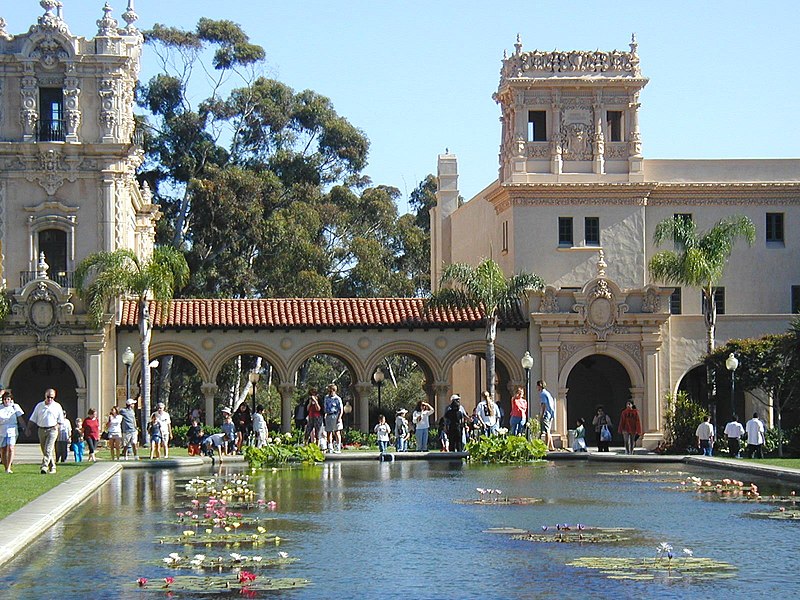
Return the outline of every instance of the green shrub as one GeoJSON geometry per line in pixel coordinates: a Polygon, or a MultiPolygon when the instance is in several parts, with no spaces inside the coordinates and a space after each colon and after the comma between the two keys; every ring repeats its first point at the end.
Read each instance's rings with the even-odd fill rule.
{"type": "Polygon", "coordinates": [[[350,428],[343,431],[342,441],[344,445],[357,445],[373,447],[377,447],[377,435],[373,433],[366,433],[359,430],[350,428]]]}
{"type": "Polygon", "coordinates": [[[527,440],[524,436],[508,435],[510,436],[499,435],[497,436],[483,436],[477,440],[468,442],[466,448],[471,461],[494,463],[520,463],[543,459],[547,452],[546,446],[542,440],[538,439],[527,440]]]}
{"type": "Polygon", "coordinates": [[[292,462],[312,463],[324,461],[324,457],[318,445],[314,444],[304,445],[296,445],[278,440],[282,438],[275,438],[277,441],[258,448],[247,446],[243,448],[243,455],[245,459],[252,468],[257,468],[292,462]]]}
{"type": "MultiPolygon", "coordinates": [[[[188,447],[188,442],[187,437],[189,426],[187,425],[181,425],[177,426],[172,426],[172,432],[173,434],[171,440],[172,445],[178,447],[188,447]]],[[[203,435],[209,435],[221,432],[221,429],[217,427],[210,427],[203,425],[203,435]]]]}
{"type": "MultiPolygon", "coordinates": [[[[782,431],[781,437],[783,441],[783,453],[785,457],[800,456],[800,426],[792,429],[782,431]]],[[[777,428],[766,429],[765,435],[764,452],[776,456],[778,455],[777,449],[778,447],[778,432],[777,428]]]]}
{"type": "Polygon", "coordinates": [[[706,412],[702,406],[684,391],[679,391],[675,396],[667,395],[666,400],[665,423],[664,430],[668,452],[678,454],[697,453],[696,432],[697,426],[701,423],[706,412]]]}

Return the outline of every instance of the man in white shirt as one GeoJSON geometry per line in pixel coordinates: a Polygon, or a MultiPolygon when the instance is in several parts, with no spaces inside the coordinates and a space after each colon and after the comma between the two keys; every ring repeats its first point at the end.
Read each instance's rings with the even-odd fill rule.
{"type": "Polygon", "coordinates": [[[765,441],[765,428],[763,423],[759,419],[756,411],[751,419],[747,422],[745,427],[747,435],[747,456],[750,458],[763,458],[763,445],[765,441]]]}
{"type": "Polygon", "coordinates": [[[698,441],[698,445],[704,456],[712,456],[713,443],[714,439],[714,430],[713,426],[710,422],[710,416],[706,415],[702,423],[696,428],[696,436],[698,441]]]}
{"type": "Polygon", "coordinates": [[[60,428],[63,423],[64,413],[62,406],[55,400],[56,394],[55,389],[47,389],[43,401],[37,404],[32,413],[29,422],[38,426],[38,436],[43,457],[40,470],[40,474],[56,473],[55,452],[55,445],[60,428]]]}
{"type": "Polygon", "coordinates": [[[158,402],[157,406],[156,417],[160,425],[162,437],[161,445],[162,451],[161,453],[164,458],[169,458],[169,442],[172,436],[171,419],[170,415],[165,409],[165,404],[162,402],[158,402]]]}
{"type": "Polygon", "coordinates": [[[724,433],[727,437],[730,456],[736,458],[740,458],[740,440],[744,432],[744,428],[738,421],[738,417],[735,413],[732,417],[732,421],[727,424],[724,430],[724,433]]]}

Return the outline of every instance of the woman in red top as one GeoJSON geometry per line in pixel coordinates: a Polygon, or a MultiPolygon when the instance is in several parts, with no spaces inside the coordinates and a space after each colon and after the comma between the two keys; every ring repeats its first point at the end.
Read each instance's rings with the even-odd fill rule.
{"type": "Polygon", "coordinates": [[[306,443],[319,443],[319,437],[321,433],[323,418],[323,413],[319,398],[316,389],[312,388],[309,392],[309,397],[306,408],[307,412],[306,439],[306,443]]]}
{"type": "Polygon", "coordinates": [[[638,411],[632,401],[629,400],[621,414],[619,423],[618,430],[623,436],[626,454],[632,455],[634,451],[635,442],[642,433],[642,428],[638,411]]]}
{"type": "Polygon", "coordinates": [[[524,391],[522,387],[517,387],[514,395],[511,400],[511,404],[510,423],[513,435],[523,435],[527,416],[528,403],[524,395],[524,391]]]}
{"type": "Polygon", "coordinates": [[[83,433],[89,452],[89,460],[96,463],[96,455],[95,457],[96,446],[100,436],[99,431],[99,420],[97,419],[95,409],[89,408],[87,417],[83,421],[83,433]]]}

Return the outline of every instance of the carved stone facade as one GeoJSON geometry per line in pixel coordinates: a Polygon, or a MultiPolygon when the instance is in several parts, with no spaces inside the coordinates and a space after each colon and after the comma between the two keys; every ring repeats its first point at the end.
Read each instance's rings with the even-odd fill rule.
{"type": "Polygon", "coordinates": [[[135,176],[144,156],[134,137],[134,91],[139,72],[143,38],[134,25],[137,17],[130,4],[123,16],[126,26],[120,28],[109,6],[98,1],[98,36],[92,40],[72,34],[64,18],[60,1],[42,0],[43,13],[25,34],[10,35],[0,23],[0,262],[4,292],[11,301],[11,315],[0,331],[0,380],[20,385],[19,377],[32,362],[46,356],[69,371],[76,387],[71,391],[82,413],[90,405],[104,412],[115,397],[116,359],[113,349],[114,328],[109,326],[99,331],[90,326],[72,287],[72,275],[78,263],[92,252],[130,248],[144,258],[151,256],[158,210],[152,203],[152,195],[140,189],[135,176]]]}

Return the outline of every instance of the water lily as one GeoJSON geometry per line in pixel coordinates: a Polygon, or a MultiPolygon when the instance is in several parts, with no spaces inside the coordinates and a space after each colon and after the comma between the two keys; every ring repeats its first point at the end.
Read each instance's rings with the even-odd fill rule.
{"type": "Polygon", "coordinates": [[[175,582],[174,577],[166,577],[164,578],[166,586],[168,587],[173,583],[175,582]]]}
{"type": "Polygon", "coordinates": [[[271,510],[275,510],[277,506],[277,502],[274,501],[270,501],[267,503],[267,507],[271,510]]]}
{"type": "Polygon", "coordinates": [[[260,526],[257,529],[258,532],[264,534],[262,533],[266,533],[267,530],[264,527],[260,526]]]}
{"type": "Polygon", "coordinates": [[[204,561],[206,557],[206,556],[202,554],[197,554],[193,557],[195,560],[204,561]]]}
{"type": "Polygon", "coordinates": [[[672,546],[666,542],[662,542],[657,548],[657,553],[659,556],[663,554],[668,553],[672,551],[672,546]]]}
{"type": "Polygon", "coordinates": [[[237,553],[230,553],[230,557],[236,562],[241,562],[244,558],[243,556],[237,553]]]}
{"type": "Polygon", "coordinates": [[[683,548],[682,552],[686,555],[686,556],[691,557],[693,556],[693,552],[691,549],[687,548],[683,548]]]}
{"type": "Polygon", "coordinates": [[[282,559],[286,559],[289,556],[287,552],[284,552],[282,551],[278,553],[280,558],[282,559]]]}
{"type": "Polygon", "coordinates": [[[171,558],[176,562],[180,561],[181,560],[181,556],[177,553],[170,553],[169,556],[171,558]]]}
{"type": "Polygon", "coordinates": [[[542,530],[542,531],[546,531],[548,530],[548,526],[547,525],[543,525],[541,526],[542,530]]]}
{"type": "Polygon", "coordinates": [[[251,560],[256,563],[260,563],[262,561],[262,557],[260,556],[255,556],[251,557],[251,560]]]}
{"type": "Polygon", "coordinates": [[[148,580],[148,579],[144,577],[141,577],[137,579],[137,583],[139,587],[143,587],[147,584],[148,580]]]}
{"type": "Polygon", "coordinates": [[[211,534],[213,531],[214,530],[210,528],[206,528],[205,531],[206,534],[211,534]]]}
{"type": "Polygon", "coordinates": [[[276,536],[275,539],[275,544],[276,546],[280,545],[281,538],[278,536],[276,536]]]}
{"type": "Polygon", "coordinates": [[[252,572],[241,570],[238,575],[239,581],[244,584],[254,581],[256,579],[256,575],[252,572]]]}

